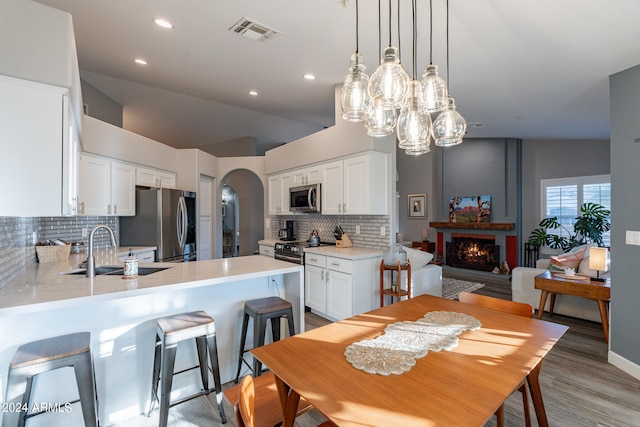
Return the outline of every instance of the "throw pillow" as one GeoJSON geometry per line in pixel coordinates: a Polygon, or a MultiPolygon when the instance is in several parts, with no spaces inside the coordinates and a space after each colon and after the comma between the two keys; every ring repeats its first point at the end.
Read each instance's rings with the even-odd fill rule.
{"type": "Polygon", "coordinates": [[[550,257],[549,270],[554,271],[564,271],[565,268],[572,268],[576,271],[580,263],[584,257],[588,254],[588,245],[583,245],[578,247],[574,248],[570,251],[564,254],[559,255],[550,257]]]}
{"type": "Polygon", "coordinates": [[[402,248],[406,251],[409,262],[413,268],[418,268],[427,265],[433,258],[433,254],[427,252],[406,247],[402,248]]]}

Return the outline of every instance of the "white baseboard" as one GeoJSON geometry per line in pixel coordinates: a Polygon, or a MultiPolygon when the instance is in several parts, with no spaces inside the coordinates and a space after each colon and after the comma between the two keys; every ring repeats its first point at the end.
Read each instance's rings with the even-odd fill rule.
{"type": "Polygon", "coordinates": [[[613,365],[632,376],[640,380],[640,365],[636,364],[621,356],[609,350],[608,355],[608,362],[613,365]]]}

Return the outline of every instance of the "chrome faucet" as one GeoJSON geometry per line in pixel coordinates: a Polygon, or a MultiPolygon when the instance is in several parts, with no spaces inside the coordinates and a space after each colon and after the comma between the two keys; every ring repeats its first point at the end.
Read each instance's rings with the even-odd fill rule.
{"type": "Polygon", "coordinates": [[[111,228],[104,224],[99,224],[93,228],[90,234],[89,239],[89,244],[87,261],[86,272],[86,277],[91,278],[95,277],[96,273],[95,266],[95,259],[93,253],[93,238],[96,231],[101,228],[105,228],[109,232],[112,246],[117,246],[114,234],[111,228]]]}

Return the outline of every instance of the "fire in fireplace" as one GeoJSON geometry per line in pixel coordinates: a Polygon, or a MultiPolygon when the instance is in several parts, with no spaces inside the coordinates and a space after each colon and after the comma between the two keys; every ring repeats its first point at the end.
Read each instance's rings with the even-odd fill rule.
{"type": "Polygon", "coordinates": [[[489,235],[479,235],[457,234],[453,233],[451,237],[451,242],[446,242],[446,265],[453,267],[483,271],[491,271],[500,264],[500,246],[495,244],[495,236],[489,235]]]}

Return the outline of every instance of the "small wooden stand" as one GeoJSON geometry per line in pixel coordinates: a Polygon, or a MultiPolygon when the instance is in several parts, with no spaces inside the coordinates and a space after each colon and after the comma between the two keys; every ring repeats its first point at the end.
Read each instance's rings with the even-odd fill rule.
{"type": "Polygon", "coordinates": [[[399,261],[398,264],[394,266],[385,265],[382,259],[380,266],[380,307],[384,307],[384,296],[386,295],[390,296],[393,304],[393,298],[396,297],[400,301],[401,297],[406,296],[408,300],[411,295],[411,265],[408,263],[402,266],[399,261]],[[384,288],[384,271],[391,271],[391,288],[384,288]],[[402,270],[407,270],[407,289],[405,290],[401,289],[401,274],[402,270]],[[393,290],[393,283],[394,271],[397,272],[397,289],[393,290]]]}
{"type": "Polygon", "coordinates": [[[345,248],[352,247],[353,245],[350,239],[346,233],[341,236],[341,240],[336,240],[336,247],[341,248],[345,248]]]}

